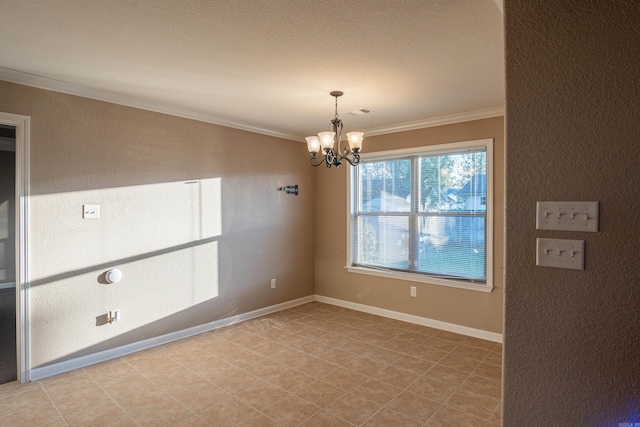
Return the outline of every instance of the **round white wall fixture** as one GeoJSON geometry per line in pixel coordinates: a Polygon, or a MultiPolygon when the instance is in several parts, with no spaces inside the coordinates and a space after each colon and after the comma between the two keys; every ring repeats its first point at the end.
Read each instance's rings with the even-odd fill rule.
{"type": "Polygon", "coordinates": [[[115,283],[119,282],[122,278],[122,272],[118,269],[112,269],[108,271],[107,270],[105,277],[107,282],[110,283],[115,283]]]}

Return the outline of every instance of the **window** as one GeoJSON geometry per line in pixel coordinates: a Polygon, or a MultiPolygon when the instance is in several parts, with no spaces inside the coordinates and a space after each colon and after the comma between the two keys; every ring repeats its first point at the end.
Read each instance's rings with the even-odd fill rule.
{"type": "Polygon", "coordinates": [[[352,168],[350,188],[350,248],[349,271],[487,291],[491,290],[492,217],[491,212],[492,188],[491,139],[369,154],[356,168],[352,168]]]}

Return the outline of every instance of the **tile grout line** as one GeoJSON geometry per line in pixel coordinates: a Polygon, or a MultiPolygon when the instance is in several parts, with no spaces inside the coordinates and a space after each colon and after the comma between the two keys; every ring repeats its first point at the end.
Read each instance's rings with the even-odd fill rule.
{"type": "MultiPolygon", "coordinates": [[[[168,393],[157,384],[153,382],[150,378],[145,375],[139,370],[132,365],[126,360],[121,358],[117,358],[119,359],[133,369],[139,374],[149,381],[152,385],[154,387],[158,388],[167,395],[173,400],[187,410],[190,414],[186,418],[195,414],[191,410],[175,399],[174,396],[168,393]]],[[[137,425],[140,425],[138,421],[124,408],[120,404],[115,397],[104,388],[99,382],[92,378],[93,380],[111,399],[123,412],[130,419],[137,425]]],[[[103,369],[109,369],[108,367],[103,369]]],[[[176,420],[177,422],[182,420],[176,420]]],[[[135,391],[130,392],[134,393],[135,391]]]]}
{"type": "Polygon", "coordinates": [[[47,397],[51,403],[54,407],[56,411],[59,415],[62,420],[65,424],[65,425],[69,426],[69,425],[66,419],[62,414],[62,413],[51,396],[46,389],[46,387],[41,383],[43,382],[39,381],[38,382],[41,388],[47,396],[47,397]]]}
{"type": "MultiPolygon", "coordinates": [[[[85,368],[82,368],[83,373],[86,375],[110,398],[113,403],[121,409],[123,414],[131,419],[137,426],[139,423],[129,415],[125,409],[120,406],[120,405],[114,397],[94,378],[91,375],[85,368]]],[[[74,412],[79,412],[98,405],[101,403],[97,403],[81,410],[74,412]]],[[[62,416],[65,420],[66,422],[66,417],[62,416]]],[[[127,361],[121,360],[125,363],[127,361]]],[[[119,417],[118,419],[123,418],[119,417]]],[[[107,369],[109,368],[104,368],[107,369]]]]}

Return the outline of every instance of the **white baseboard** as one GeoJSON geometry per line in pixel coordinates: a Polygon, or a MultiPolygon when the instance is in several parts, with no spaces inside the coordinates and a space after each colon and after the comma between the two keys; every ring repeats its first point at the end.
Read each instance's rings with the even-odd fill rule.
{"type": "Polygon", "coordinates": [[[38,380],[68,372],[96,364],[178,340],[186,338],[223,327],[269,314],[314,301],[315,295],[305,297],[271,306],[193,327],[114,348],[41,367],[30,369],[30,380],[38,380]]]}
{"type": "Polygon", "coordinates": [[[404,313],[361,304],[324,296],[315,294],[315,301],[325,303],[372,314],[407,322],[455,333],[486,340],[494,342],[502,343],[503,338],[502,334],[482,330],[440,321],[404,313]]]}
{"type": "Polygon", "coordinates": [[[30,369],[30,380],[38,380],[61,374],[158,346],[220,328],[304,304],[309,302],[316,301],[394,319],[495,342],[502,343],[502,334],[495,333],[399,312],[333,298],[320,295],[313,295],[263,308],[212,322],[114,348],[41,367],[30,369]]]}

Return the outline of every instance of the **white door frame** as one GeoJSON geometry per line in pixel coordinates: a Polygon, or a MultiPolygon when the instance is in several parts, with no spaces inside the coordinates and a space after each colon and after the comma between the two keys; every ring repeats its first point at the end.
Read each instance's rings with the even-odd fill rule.
{"type": "Polygon", "coordinates": [[[26,116],[0,112],[0,124],[15,126],[16,130],[16,192],[15,215],[16,275],[16,336],[18,379],[21,383],[30,382],[30,344],[29,321],[29,288],[28,265],[28,221],[30,170],[30,117],[26,116]]]}

